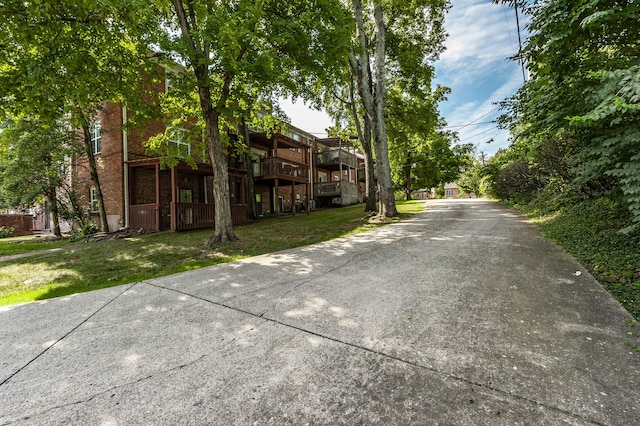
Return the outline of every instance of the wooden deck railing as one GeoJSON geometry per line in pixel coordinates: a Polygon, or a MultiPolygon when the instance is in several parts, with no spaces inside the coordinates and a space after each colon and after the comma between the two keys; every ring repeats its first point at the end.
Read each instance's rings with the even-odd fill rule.
{"type": "MultiPolygon", "coordinates": [[[[199,229],[214,228],[215,224],[215,208],[213,204],[195,203],[171,203],[171,213],[176,218],[173,230],[177,231],[199,229]]],[[[158,223],[158,215],[159,207],[155,204],[130,205],[130,227],[133,229],[140,229],[160,231],[160,227],[158,223]]],[[[246,205],[231,204],[232,216],[233,225],[241,225],[246,223],[246,205]]]]}
{"type": "Polygon", "coordinates": [[[346,195],[357,196],[357,184],[344,180],[340,181],[330,182],[317,183],[314,185],[315,195],[319,197],[324,196],[339,196],[346,195]]]}
{"type": "Polygon", "coordinates": [[[324,166],[338,165],[341,164],[353,167],[356,167],[356,157],[354,154],[340,150],[332,150],[334,151],[329,151],[315,154],[314,159],[314,165],[321,167],[324,166]]]}
{"type": "Polygon", "coordinates": [[[155,230],[160,231],[157,219],[158,206],[155,204],[140,204],[138,205],[131,205],[129,211],[129,224],[130,228],[135,229],[155,230]]]}
{"type": "MultiPolygon", "coordinates": [[[[196,203],[172,203],[172,213],[176,215],[175,231],[212,228],[215,228],[215,206],[212,204],[196,203]]],[[[246,206],[235,204],[231,206],[232,220],[234,225],[240,225],[246,223],[246,206]]]]}
{"type": "Polygon", "coordinates": [[[308,179],[309,173],[309,169],[307,165],[296,163],[276,157],[271,157],[260,160],[260,163],[254,163],[254,177],[269,176],[295,177],[299,178],[308,179]]]}

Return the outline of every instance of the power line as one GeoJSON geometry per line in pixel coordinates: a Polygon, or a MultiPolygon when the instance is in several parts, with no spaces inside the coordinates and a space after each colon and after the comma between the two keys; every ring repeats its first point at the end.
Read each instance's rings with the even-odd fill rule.
{"type": "Polygon", "coordinates": [[[473,125],[473,126],[487,124],[494,124],[495,122],[495,120],[491,120],[493,121],[488,121],[476,123],[469,123],[462,125],[453,125],[444,127],[441,129],[451,129],[458,128],[458,127],[462,128],[473,125]]]}
{"type": "MultiPolygon", "coordinates": [[[[486,117],[499,109],[499,107],[496,107],[487,113],[473,120],[466,124],[459,126],[453,126],[456,127],[461,127],[457,130],[460,130],[471,125],[473,125],[479,120],[486,117]]],[[[477,123],[480,124],[482,123],[477,123]]]]}

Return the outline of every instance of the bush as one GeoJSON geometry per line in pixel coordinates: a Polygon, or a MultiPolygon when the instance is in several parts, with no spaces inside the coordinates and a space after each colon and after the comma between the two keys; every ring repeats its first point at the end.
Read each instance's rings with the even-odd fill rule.
{"type": "Polygon", "coordinates": [[[80,235],[85,236],[91,235],[96,233],[98,232],[98,228],[96,224],[92,222],[89,222],[85,224],[80,228],[80,235]]]}
{"type": "Polygon", "coordinates": [[[0,238],[7,238],[11,236],[14,230],[14,228],[1,226],[0,229],[0,238]]]}

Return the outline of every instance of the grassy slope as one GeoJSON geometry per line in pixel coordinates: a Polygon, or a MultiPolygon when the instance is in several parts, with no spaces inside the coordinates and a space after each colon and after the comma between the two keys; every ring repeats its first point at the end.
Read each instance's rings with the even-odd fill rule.
{"type": "MultiPolygon", "coordinates": [[[[40,254],[9,261],[0,262],[0,306],[55,297],[143,280],[262,254],[315,243],[372,229],[380,225],[370,225],[361,205],[323,211],[307,215],[277,219],[269,219],[234,229],[240,240],[208,250],[204,245],[212,230],[175,233],[164,233],[112,241],[92,242],[80,245],[75,244],[62,251],[40,254]]],[[[422,205],[415,202],[398,202],[398,208],[402,216],[422,211],[422,205]]],[[[34,249],[59,247],[39,244],[34,249]]],[[[0,240],[0,249],[8,244],[0,240]]]]}

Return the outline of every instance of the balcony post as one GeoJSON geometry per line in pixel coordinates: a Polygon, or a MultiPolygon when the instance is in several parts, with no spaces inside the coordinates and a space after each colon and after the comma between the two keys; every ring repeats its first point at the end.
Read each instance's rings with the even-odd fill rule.
{"type": "Polygon", "coordinates": [[[158,162],[155,166],[155,176],[156,180],[155,185],[155,225],[156,231],[161,231],[161,224],[160,220],[161,216],[160,207],[160,165],[158,162]]]}
{"type": "Polygon", "coordinates": [[[279,180],[277,177],[274,182],[275,187],[274,188],[274,209],[276,213],[276,217],[279,217],[281,212],[280,210],[279,195],[279,180]]]}
{"type": "Polygon", "coordinates": [[[171,169],[171,202],[170,207],[171,221],[170,228],[173,232],[177,230],[177,220],[176,195],[177,191],[176,184],[176,169],[174,165],[171,169]]]}
{"type": "Polygon", "coordinates": [[[292,216],[296,216],[296,211],[295,213],[296,208],[295,195],[295,189],[296,185],[292,182],[291,187],[291,194],[292,212],[292,216]]]}

